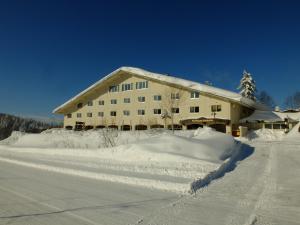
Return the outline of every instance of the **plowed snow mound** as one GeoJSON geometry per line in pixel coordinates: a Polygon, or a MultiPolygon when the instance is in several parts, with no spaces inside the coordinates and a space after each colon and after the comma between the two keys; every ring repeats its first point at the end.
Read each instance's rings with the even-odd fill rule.
{"type": "Polygon", "coordinates": [[[286,135],[285,140],[290,141],[300,142],[300,121],[298,124],[294,126],[292,130],[286,135]]]}
{"type": "Polygon", "coordinates": [[[224,171],[227,167],[223,165],[231,161],[229,158],[239,152],[240,148],[240,144],[235,141],[232,136],[217,132],[210,128],[200,128],[195,131],[180,131],[173,134],[170,131],[160,130],[117,132],[113,132],[109,135],[115,135],[113,139],[115,143],[114,147],[105,147],[105,139],[103,131],[94,130],[85,132],[80,132],[68,131],[61,129],[55,129],[44,132],[40,134],[26,134],[14,133],[10,138],[0,142],[4,146],[0,148],[0,159],[3,161],[36,168],[74,175],[86,176],[93,179],[101,179],[113,182],[119,182],[166,190],[172,190],[182,192],[190,191],[190,184],[203,180],[210,180],[220,171],[224,171]],[[209,179],[205,178],[209,175],[209,179]]]}
{"type": "Polygon", "coordinates": [[[260,130],[252,131],[247,135],[247,138],[251,140],[254,139],[260,141],[258,140],[266,141],[270,141],[274,140],[274,141],[278,140],[278,141],[285,137],[285,135],[284,131],[280,130],[262,129],[258,129],[260,130]]]}

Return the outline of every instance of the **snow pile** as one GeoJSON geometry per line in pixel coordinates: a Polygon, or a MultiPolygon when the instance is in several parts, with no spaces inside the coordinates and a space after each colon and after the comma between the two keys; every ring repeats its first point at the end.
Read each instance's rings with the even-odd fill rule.
{"type": "Polygon", "coordinates": [[[233,150],[235,149],[236,144],[234,140],[231,136],[220,133],[209,128],[196,131],[192,137],[186,137],[164,133],[164,134],[147,139],[147,141],[143,140],[127,145],[122,145],[112,150],[122,152],[127,151],[127,157],[132,153],[132,159],[129,157],[119,160],[133,160],[159,161],[157,162],[174,160],[175,163],[178,160],[182,162],[185,161],[194,161],[203,160],[215,163],[220,163],[231,155],[233,150]]]}
{"type": "Polygon", "coordinates": [[[256,139],[254,140],[269,141],[276,141],[282,140],[283,137],[285,137],[285,133],[281,130],[263,129],[258,129],[260,130],[251,131],[247,136],[248,139],[251,140],[256,139]]]}
{"type": "Polygon", "coordinates": [[[77,132],[60,129],[54,129],[46,131],[40,134],[13,134],[14,138],[10,137],[10,141],[2,142],[5,146],[0,148],[0,160],[25,166],[72,175],[84,176],[90,178],[160,189],[181,192],[188,192],[191,188],[191,184],[200,181],[205,181],[207,176],[212,179],[216,173],[227,169],[225,165],[235,153],[239,152],[240,146],[231,136],[217,132],[210,128],[200,128],[195,131],[180,131],[173,134],[166,130],[154,131],[116,132],[116,147],[103,147],[103,131],[95,130],[84,132],[77,132]]]}
{"type": "Polygon", "coordinates": [[[7,138],[1,141],[0,140],[0,145],[11,145],[18,141],[20,138],[26,134],[25,132],[15,131],[13,131],[11,135],[12,136],[10,136],[7,138]]]}
{"type": "Polygon", "coordinates": [[[19,132],[13,132],[12,136],[7,144],[17,147],[23,147],[46,148],[52,148],[93,149],[102,148],[107,146],[105,142],[105,135],[109,137],[114,143],[114,145],[127,144],[140,139],[144,139],[156,134],[156,133],[160,131],[144,132],[127,132],[109,131],[104,134],[104,131],[100,130],[96,130],[82,131],[79,132],[70,130],[60,129],[51,129],[43,132],[39,134],[32,134],[20,135],[19,132]]]}
{"type": "Polygon", "coordinates": [[[300,142],[300,121],[298,124],[294,126],[290,132],[286,135],[285,140],[288,141],[293,141],[300,142]]]}

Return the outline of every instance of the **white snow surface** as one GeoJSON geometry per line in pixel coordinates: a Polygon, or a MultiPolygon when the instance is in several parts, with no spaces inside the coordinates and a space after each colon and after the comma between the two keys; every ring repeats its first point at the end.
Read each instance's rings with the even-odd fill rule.
{"type": "Polygon", "coordinates": [[[248,117],[244,118],[239,121],[242,122],[247,122],[245,121],[252,122],[262,121],[269,122],[275,122],[284,121],[285,118],[288,118],[295,121],[300,121],[300,112],[294,113],[287,113],[271,111],[260,110],[256,110],[248,117]]]}
{"type": "Polygon", "coordinates": [[[279,140],[277,141],[281,140],[286,137],[286,134],[281,130],[263,129],[258,129],[260,130],[251,131],[247,136],[248,139],[251,140],[255,139],[255,141],[259,141],[260,140],[262,141],[279,140]]]}
{"type": "Polygon", "coordinates": [[[298,124],[294,126],[290,132],[286,134],[288,135],[285,136],[285,141],[289,141],[298,142],[300,145],[300,121],[298,124]]]}
{"type": "Polygon", "coordinates": [[[57,113],[58,111],[71,103],[79,97],[87,93],[97,87],[103,82],[107,80],[121,71],[133,74],[137,76],[158,80],[164,82],[181,86],[188,88],[192,90],[198,91],[225,98],[229,99],[233,101],[238,102],[243,105],[253,108],[261,110],[267,110],[268,107],[243,96],[235,92],[230,91],[215,87],[207,85],[184,79],[178,78],[173,76],[165,75],[157,73],[150,72],[139,68],[131,67],[121,67],[107,75],[95,83],[66,102],[60,106],[53,110],[53,113],[57,113]]]}
{"type": "Polygon", "coordinates": [[[11,137],[0,142],[0,160],[24,166],[72,175],[83,176],[90,178],[122,183],[183,193],[190,191],[191,183],[198,180],[204,180],[209,174],[210,180],[214,173],[221,169],[225,169],[224,165],[230,161],[230,158],[239,152],[240,146],[231,136],[217,132],[210,128],[200,128],[195,131],[179,131],[174,134],[166,130],[146,131],[124,132],[116,132],[116,146],[108,148],[103,147],[103,134],[101,130],[95,130],[84,132],[77,132],[60,129],[54,129],[48,130],[39,134],[26,134],[18,132],[14,132],[11,137]]]}

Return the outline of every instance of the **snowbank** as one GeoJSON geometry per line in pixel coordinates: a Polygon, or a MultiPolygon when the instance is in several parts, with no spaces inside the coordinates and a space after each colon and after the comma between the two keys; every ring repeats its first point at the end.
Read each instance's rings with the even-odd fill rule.
{"type": "Polygon", "coordinates": [[[11,135],[12,136],[10,136],[7,138],[1,141],[0,140],[0,145],[11,145],[16,142],[24,135],[26,135],[26,133],[24,132],[17,131],[13,131],[11,135]]]}
{"type": "MultiPolygon", "coordinates": [[[[78,132],[70,130],[60,129],[50,129],[38,134],[26,134],[18,132],[13,132],[12,136],[0,143],[4,143],[13,146],[17,147],[21,147],[52,148],[64,148],[68,149],[72,148],[85,149],[96,149],[105,147],[105,142],[103,132],[102,130],[98,130],[82,131],[78,132]]],[[[125,132],[111,131],[110,135],[112,139],[114,139],[116,145],[125,144],[142,139],[150,137],[154,135],[158,132],[153,131],[149,132],[125,132]]]]}
{"type": "Polygon", "coordinates": [[[183,186],[185,191],[189,191],[191,183],[199,180],[203,180],[209,174],[221,168],[227,168],[221,165],[226,164],[231,156],[238,151],[240,146],[231,136],[217,132],[210,128],[200,128],[195,131],[180,131],[173,134],[169,131],[161,130],[152,131],[118,132],[114,132],[116,146],[108,148],[104,146],[103,130],[93,130],[85,132],[77,132],[60,129],[54,129],[46,131],[40,134],[26,134],[14,133],[10,138],[0,142],[3,146],[0,150],[0,157],[2,161],[4,160],[21,165],[44,169],[51,171],[75,175],[77,170],[79,176],[85,175],[90,178],[95,177],[100,179],[167,190],[176,190],[183,193],[183,186]],[[20,162],[18,157],[25,159],[26,163],[20,162]],[[58,167],[64,169],[54,169],[54,163],[58,167]],[[7,158],[4,157],[17,157],[17,159],[7,158]]]}
{"type": "Polygon", "coordinates": [[[244,141],[250,140],[251,141],[278,141],[283,139],[286,135],[282,130],[263,129],[259,129],[259,130],[250,131],[246,137],[242,137],[236,138],[237,140],[244,141]]]}
{"type": "Polygon", "coordinates": [[[299,133],[300,129],[299,131],[300,127],[300,121],[298,124],[294,126],[292,130],[286,135],[285,140],[287,141],[291,141],[291,140],[293,141],[300,142],[300,131],[299,133]]]}

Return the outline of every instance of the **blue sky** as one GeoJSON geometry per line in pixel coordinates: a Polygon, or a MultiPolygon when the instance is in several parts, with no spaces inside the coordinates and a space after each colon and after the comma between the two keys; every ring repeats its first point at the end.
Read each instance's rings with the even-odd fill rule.
{"type": "Polygon", "coordinates": [[[24,115],[51,116],[52,110],[108,73],[121,66],[134,66],[157,72],[166,73],[201,82],[208,80],[215,86],[236,91],[243,70],[247,69],[253,76],[256,81],[258,90],[266,90],[280,106],[286,97],[300,90],[300,25],[300,4],[295,1],[154,1],[82,1],[44,0],[40,1],[2,0],[0,6],[0,112],[24,115]]]}

